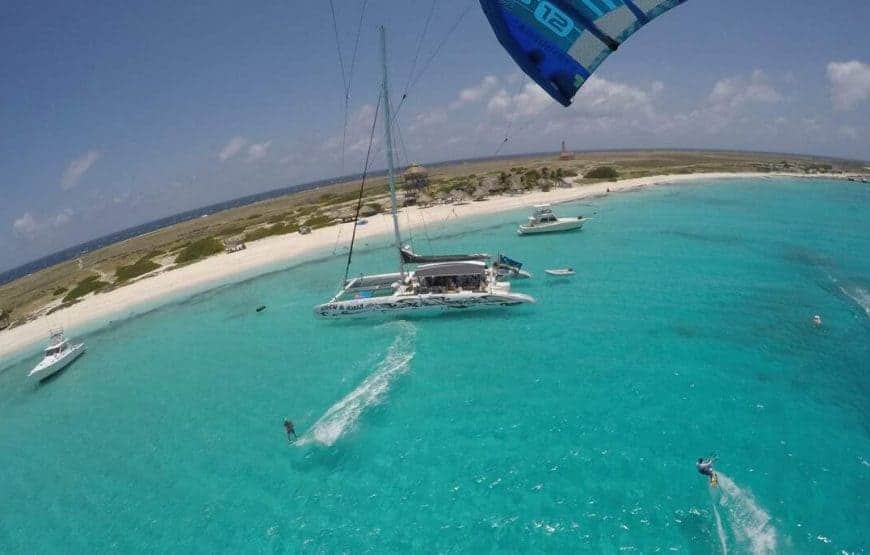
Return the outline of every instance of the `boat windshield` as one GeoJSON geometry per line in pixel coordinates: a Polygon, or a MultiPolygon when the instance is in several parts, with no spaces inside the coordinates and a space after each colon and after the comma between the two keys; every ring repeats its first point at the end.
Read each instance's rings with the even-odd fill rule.
{"type": "Polygon", "coordinates": [[[63,344],[51,347],[45,349],[45,357],[53,356],[62,352],[67,344],[63,344]]]}

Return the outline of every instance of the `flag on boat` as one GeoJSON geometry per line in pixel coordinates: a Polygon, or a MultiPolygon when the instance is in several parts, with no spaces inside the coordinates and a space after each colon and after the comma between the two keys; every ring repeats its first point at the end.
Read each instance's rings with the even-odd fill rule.
{"type": "Polygon", "coordinates": [[[687,0],[480,0],[481,5],[499,41],[525,73],[562,105],[568,106],[579,89],[605,59],[634,33],[655,18],[687,0]]]}
{"type": "Polygon", "coordinates": [[[513,267],[519,270],[522,268],[523,263],[520,262],[501,254],[499,254],[498,261],[499,265],[503,265],[513,267]]]}

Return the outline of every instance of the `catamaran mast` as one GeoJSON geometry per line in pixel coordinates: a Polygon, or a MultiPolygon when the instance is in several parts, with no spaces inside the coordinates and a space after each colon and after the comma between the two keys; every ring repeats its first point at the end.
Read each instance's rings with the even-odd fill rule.
{"type": "Polygon", "coordinates": [[[388,76],[386,56],[386,31],[384,26],[380,26],[381,59],[383,76],[382,85],[382,96],[384,100],[384,121],[386,140],[386,151],[388,171],[388,178],[391,206],[391,211],[394,227],[396,252],[399,258],[399,270],[401,277],[405,278],[404,263],[401,253],[402,243],[398,222],[394,172],[391,127],[392,120],[391,115],[388,76]]]}

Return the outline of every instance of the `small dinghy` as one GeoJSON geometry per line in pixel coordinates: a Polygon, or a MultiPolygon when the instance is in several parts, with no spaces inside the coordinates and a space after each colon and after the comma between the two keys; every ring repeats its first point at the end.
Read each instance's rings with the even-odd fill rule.
{"type": "Polygon", "coordinates": [[[575,271],[571,268],[559,268],[557,269],[546,269],[545,272],[550,275],[559,276],[565,276],[574,275],[575,271]]]}

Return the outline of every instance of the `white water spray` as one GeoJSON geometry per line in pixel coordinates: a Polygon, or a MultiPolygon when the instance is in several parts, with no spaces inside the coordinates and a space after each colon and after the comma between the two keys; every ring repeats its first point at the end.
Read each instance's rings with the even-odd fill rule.
{"type": "MultiPolygon", "coordinates": [[[[770,515],[760,506],[749,492],[739,487],[728,477],[718,472],[718,483],[721,493],[718,504],[722,508],[725,515],[725,520],[729,526],[734,538],[734,545],[741,551],[745,551],[758,555],[776,553],[777,532],[772,524],[770,515]]],[[[714,502],[714,512],[717,522],[717,528],[723,553],[727,553],[726,534],[718,508],[714,502]]]]}
{"type": "Polygon", "coordinates": [[[868,317],[870,317],[870,292],[862,288],[855,285],[849,286],[844,284],[828,272],[826,272],[828,277],[838,288],[843,294],[862,308],[868,317]]]}
{"type": "Polygon", "coordinates": [[[713,509],[717,528],[717,532],[719,539],[723,555],[728,555],[727,542],[727,536],[725,532],[721,517],[717,507],[714,501],[713,509]]]}
{"type": "Polygon", "coordinates": [[[352,429],[366,409],[379,403],[397,377],[407,371],[414,356],[414,340],[417,329],[409,322],[398,322],[400,329],[399,334],[388,349],[386,355],[377,365],[374,370],[358,387],[332,406],[315,422],[313,426],[296,441],[295,445],[300,446],[312,443],[331,446],[346,433],[352,429]]]}
{"type": "Polygon", "coordinates": [[[868,317],[870,317],[870,293],[860,287],[856,287],[851,291],[839,285],[840,290],[847,296],[860,306],[864,310],[868,317]]]}

